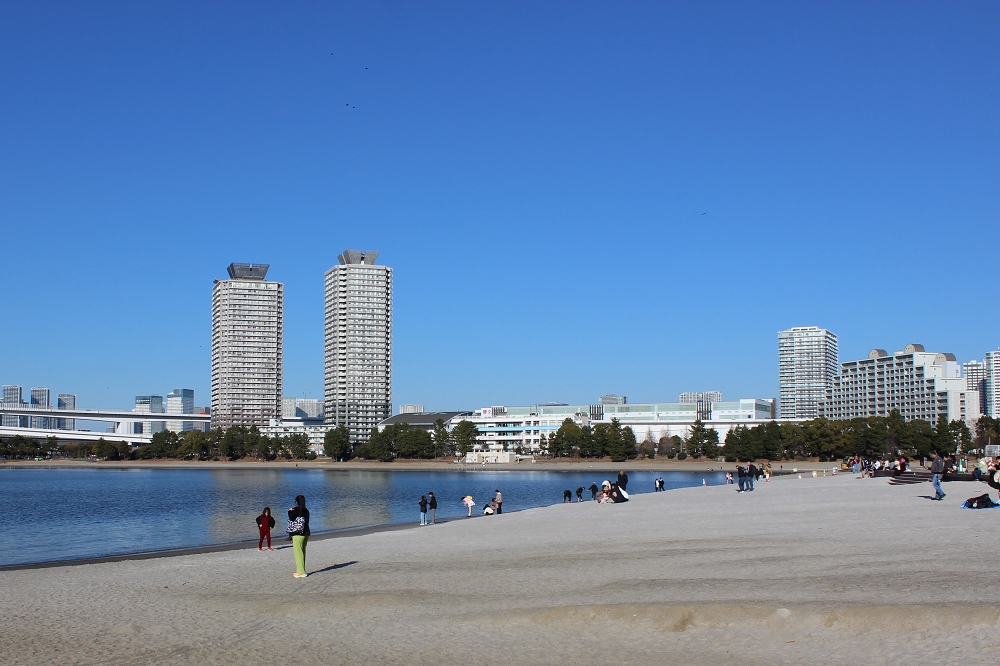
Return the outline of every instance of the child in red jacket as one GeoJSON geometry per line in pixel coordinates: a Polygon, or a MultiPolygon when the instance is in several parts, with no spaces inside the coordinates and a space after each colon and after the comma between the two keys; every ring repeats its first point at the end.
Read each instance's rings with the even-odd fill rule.
{"type": "Polygon", "coordinates": [[[262,546],[265,539],[266,539],[269,552],[273,550],[271,546],[271,536],[270,531],[275,525],[275,520],[271,515],[271,511],[269,507],[265,507],[261,515],[256,518],[256,522],[259,528],[259,537],[258,550],[261,551],[263,550],[262,546]]]}

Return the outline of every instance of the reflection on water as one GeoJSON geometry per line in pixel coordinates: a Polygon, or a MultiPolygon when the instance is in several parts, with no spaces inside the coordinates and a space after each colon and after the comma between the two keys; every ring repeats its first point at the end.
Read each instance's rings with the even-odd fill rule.
{"type": "MultiPolygon", "coordinates": [[[[495,488],[503,491],[505,512],[559,503],[564,490],[575,490],[614,476],[607,473],[581,472],[464,471],[419,472],[287,469],[186,470],[164,469],[29,469],[0,468],[0,565],[144,552],[256,539],[255,517],[268,505],[277,522],[273,535],[283,536],[288,511],[298,493],[306,496],[314,532],[359,526],[418,521],[418,498],[433,490],[438,499],[438,519],[460,518],[467,514],[459,498],[473,494],[479,511],[492,498],[495,488]],[[24,539],[25,524],[31,524],[31,539],[24,539]]],[[[643,472],[630,474],[629,492],[653,492],[653,478],[663,476],[666,489],[726,482],[722,472],[643,472]]]]}

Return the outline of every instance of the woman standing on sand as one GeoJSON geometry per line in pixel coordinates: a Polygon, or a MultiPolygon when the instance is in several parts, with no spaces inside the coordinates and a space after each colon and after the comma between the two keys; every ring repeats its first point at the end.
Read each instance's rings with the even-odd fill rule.
{"type": "Polygon", "coordinates": [[[267,546],[269,551],[273,550],[271,546],[271,536],[270,531],[275,525],[275,520],[271,515],[271,511],[269,507],[265,507],[261,515],[256,518],[256,522],[259,528],[259,536],[258,551],[262,551],[263,542],[266,538],[267,546]]]}
{"type": "Polygon", "coordinates": [[[305,566],[306,548],[310,533],[309,522],[309,512],[306,506],[304,495],[300,495],[295,498],[296,505],[288,510],[289,525],[288,531],[292,538],[294,554],[296,565],[296,572],[292,575],[297,578],[307,577],[305,566]]]}
{"type": "Polygon", "coordinates": [[[472,517],[472,507],[476,505],[471,495],[469,495],[462,498],[462,502],[468,509],[468,517],[472,517]]]}

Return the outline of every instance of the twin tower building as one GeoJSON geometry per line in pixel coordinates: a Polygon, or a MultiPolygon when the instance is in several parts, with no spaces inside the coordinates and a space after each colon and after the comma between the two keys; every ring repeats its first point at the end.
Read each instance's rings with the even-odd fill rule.
{"type": "MultiPolygon", "coordinates": [[[[330,427],[345,425],[354,444],[366,442],[373,427],[391,415],[392,268],[375,264],[379,252],[347,250],[338,256],[339,263],[325,273],[324,424],[330,427]]],[[[232,263],[228,269],[229,279],[214,282],[212,309],[211,414],[213,428],[227,428],[235,425],[262,426],[282,417],[283,376],[283,283],[265,280],[269,265],[232,263]]]]}

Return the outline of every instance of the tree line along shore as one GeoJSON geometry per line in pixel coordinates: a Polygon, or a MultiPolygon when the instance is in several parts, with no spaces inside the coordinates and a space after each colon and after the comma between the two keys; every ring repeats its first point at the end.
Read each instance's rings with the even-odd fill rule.
{"type": "MultiPolygon", "coordinates": [[[[800,424],[772,421],[751,427],[741,425],[731,429],[721,443],[717,431],[696,420],[685,439],[675,435],[655,440],[649,436],[638,443],[632,429],[616,420],[591,427],[566,419],[555,433],[542,437],[540,451],[513,449],[520,454],[538,453],[553,460],[610,458],[612,462],[640,459],[694,460],[723,458],[728,462],[760,460],[835,460],[855,456],[879,457],[896,455],[927,456],[931,451],[973,453],[1000,439],[1000,420],[982,416],[972,430],[962,421],[940,418],[935,425],[923,420],[906,421],[896,410],[888,416],[836,421],[818,418],[800,424]]],[[[134,447],[126,442],[102,438],[94,442],[61,442],[55,437],[36,439],[18,435],[1,440],[0,456],[8,460],[48,458],[96,459],[116,461],[172,459],[183,460],[316,460],[306,435],[267,436],[256,427],[233,426],[224,430],[155,433],[149,445],[134,447]]],[[[327,431],[324,442],[327,457],[342,462],[355,458],[372,461],[431,460],[461,455],[474,450],[479,432],[475,424],[463,420],[450,432],[439,419],[431,432],[402,423],[371,431],[369,441],[356,448],[352,447],[346,427],[342,425],[327,431]]]]}

